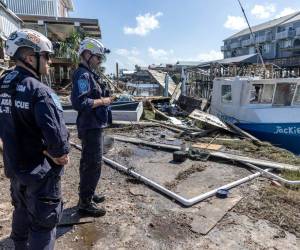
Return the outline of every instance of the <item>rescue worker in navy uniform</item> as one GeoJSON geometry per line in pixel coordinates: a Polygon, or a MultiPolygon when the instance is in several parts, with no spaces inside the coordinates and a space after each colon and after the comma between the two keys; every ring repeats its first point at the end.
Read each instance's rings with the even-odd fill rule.
{"type": "Polygon", "coordinates": [[[6,177],[10,178],[12,203],[14,207],[11,236],[15,245],[15,249],[25,250],[49,250],[53,249],[56,237],[56,227],[62,214],[63,207],[61,197],[61,183],[60,179],[63,171],[63,166],[68,163],[68,155],[70,148],[68,141],[68,133],[62,115],[62,108],[58,98],[53,91],[40,81],[40,75],[49,73],[50,55],[53,51],[51,42],[44,36],[38,32],[27,29],[22,29],[11,34],[6,42],[5,48],[7,55],[14,59],[17,67],[4,73],[0,79],[0,136],[3,142],[3,156],[6,177]]]}
{"type": "Polygon", "coordinates": [[[111,118],[111,114],[109,105],[113,101],[113,97],[109,97],[109,91],[101,81],[100,77],[94,72],[104,60],[107,49],[105,49],[101,42],[92,38],[85,38],[81,43],[78,53],[80,57],[80,63],[73,75],[73,84],[71,98],[73,108],[78,111],[77,124],[78,136],[81,140],[82,146],[82,151],[80,163],[79,205],[78,203],[79,212],[84,215],[97,217],[105,215],[105,209],[97,206],[97,204],[105,200],[104,196],[94,194],[101,174],[101,166],[103,147],[103,130],[108,124],[111,118]]]}

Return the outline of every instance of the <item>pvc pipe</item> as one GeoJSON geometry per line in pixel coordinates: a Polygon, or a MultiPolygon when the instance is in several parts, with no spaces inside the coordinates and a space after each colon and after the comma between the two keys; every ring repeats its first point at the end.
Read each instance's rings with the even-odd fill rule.
{"type": "Polygon", "coordinates": [[[279,176],[269,172],[254,165],[250,163],[242,162],[243,163],[248,166],[256,170],[260,171],[260,173],[269,177],[277,180],[285,184],[294,185],[298,185],[300,184],[300,180],[288,180],[283,178],[279,176]]]}
{"type": "MultiPolygon", "coordinates": [[[[163,193],[169,197],[177,201],[183,205],[187,207],[193,206],[193,205],[210,197],[216,194],[218,190],[223,189],[230,189],[260,176],[263,173],[259,172],[253,174],[241,179],[222,186],[200,195],[190,199],[187,199],[169,190],[155,182],[140,174],[139,174],[131,169],[124,166],[120,164],[105,157],[103,157],[104,162],[113,167],[130,175],[159,191],[163,193]]],[[[70,144],[76,148],[80,150],[81,150],[81,146],[75,144],[71,142],[70,144]]]]}
{"type": "Polygon", "coordinates": [[[139,180],[143,181],[146,184],[163,193],[169,197],[172,198],[177,201],[183,205],[187,207],[193,206],[193,205],[210,197],[216,194],[218,190],[223,189],[230,189],[260,176],[261,174],[260,172],[253,174],[241,179],[222,186],[200,195],[192,198],[191,199],[187,199],[171,191],[160,185],[149,179],[124,166],[105,157],[103,157],[104,162],[116,168],[121,171],[123,171],[139,180]]]}

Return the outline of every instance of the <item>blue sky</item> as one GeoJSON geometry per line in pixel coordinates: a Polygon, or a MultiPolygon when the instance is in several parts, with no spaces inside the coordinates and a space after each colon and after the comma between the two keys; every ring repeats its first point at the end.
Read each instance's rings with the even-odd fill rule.
{"type": "MultiPolygon", "coordinates": [[[[133,69],[135,64],[146,65],[164,63],[174,63],[178,61],[204,61],[222,58],[220,48],[224,39],[244,28],[246,24],[237,0],[118,0],[74,0],[75,11],[70,13],[71,17],[92,18],[98,19],[101,27],[103,43],[112,51],[107,60],[106,65],[108,73],[115,71],[115,62],[119,63],[121,68],[133,69]]],[[[241,0],[252,26],[292,12],[300,10],[300,0],[272,0],[268,1],[250,0],[241,0]]]]}

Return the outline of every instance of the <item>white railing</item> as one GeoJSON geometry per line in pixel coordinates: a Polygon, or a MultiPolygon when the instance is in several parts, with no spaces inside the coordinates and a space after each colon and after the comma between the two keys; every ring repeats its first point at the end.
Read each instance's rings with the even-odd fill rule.
{"type": "Polygon", "coordinates": [[[266,40],[266,36],[259,36],[257,37],[256,38],[256,42],[259,43],[264,43],[266,40]]]}
{"type": "Polygon", "coordinates": [[[241,47],[241,43],[240,42],[236,42],[234,43],[233,43],[229,46],[233,49],[240,47],[241,47]]]}
{"type": "Polygon", "coordinates": [[[13,12],[17,14],[30,15],[51,16],[58,16],[58,1],[56,0],[4,0],[4,1],[7,5],[13,12]]]}
{"type": "Polygon", "coordinates": [[[252,46],[250,45],[254,44],[254,42],[252,38],[242,41],[242,45],[243,47],[252,46]]]}
{"type": "Polygon", "coordinates": [[[277,33],[276,34],[276,40],[284,39],[288,38],[288,30],[284,31],[281,32],[277,33]]]}

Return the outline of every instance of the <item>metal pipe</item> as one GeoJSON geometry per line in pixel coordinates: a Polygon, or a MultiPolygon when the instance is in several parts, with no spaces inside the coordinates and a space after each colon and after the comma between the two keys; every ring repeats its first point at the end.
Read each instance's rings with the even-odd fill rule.
{"type": "Polygon", "coordinates": [[[242,162],[240,163],[243,163],[248,166],[256,170],[260,171],[261,174],[277,180],[285,184],[294,185],[298,185],[300,184],[300,180],[288,180],[283,178],[279,176],[269,172],[254,165],[250,163],[242,162]]]}
{"type": "MultiPolygon", "coordinates": [[[[169,190],[155,182],[140,174],[134,171],[130,168],[128,168],[120,164],[105,157],[103,157],[103,161],[109,165],[132,176],[157,190],[161,192],[185,206],[188,207],[192,206],[197,203],[206,199],[216,194],[218,190],[223,189],[230,189],[260,176],[263,173],[259,172],[253,174],[241,179],[222,186],[218,188],[212,190],[190,199],[187,199],[169,190]]],[[[75,144],[71,142],[70,144],[76,148],[80,150],[81,150],[81,146],[75,144]]]]}

